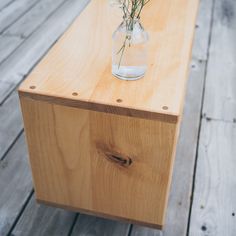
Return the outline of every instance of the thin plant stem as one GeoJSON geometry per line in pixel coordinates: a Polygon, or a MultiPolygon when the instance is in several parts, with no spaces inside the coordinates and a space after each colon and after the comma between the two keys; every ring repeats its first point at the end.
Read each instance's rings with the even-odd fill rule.
{"type": "Polygon", "coordinates": [[[126,26],[126,36],[124,42],[121,47],[117,54],[121,54],[120,57],[118,68],[120,68],[123,56],[124,56],[124,52],[126,48],[127,40],[129,40],[129,47],[133,46],[132,45],[131,41],[132,37],[132,35],[137,18],[138,19],[140,19],[140,16],[144,6],[149,2],[151,1],[149,0],[123,0],[122,3],[121,9],[123,10],[123,18],[125,22],[126,26]]]}

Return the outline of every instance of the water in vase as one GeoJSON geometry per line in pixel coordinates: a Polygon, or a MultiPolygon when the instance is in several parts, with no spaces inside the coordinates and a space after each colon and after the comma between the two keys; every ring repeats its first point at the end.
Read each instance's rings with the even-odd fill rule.
{"type": "Polygon", "coordinates": [[[147,69],[147,47],[148,35],[146,31],[142,27],[138,20],[134,24],[132,31],[127,31],[127,27],[125,21],[121,24],[113,35],[113,40],[112,63],[112,74],[120,79],[127,80],[136,80],[141,78],[144,76],[147,69]]]}

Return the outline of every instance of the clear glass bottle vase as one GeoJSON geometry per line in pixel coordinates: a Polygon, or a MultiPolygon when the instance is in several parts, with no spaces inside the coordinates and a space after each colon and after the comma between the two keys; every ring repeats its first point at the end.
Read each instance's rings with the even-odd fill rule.
{"type": "Polygon", "coordinates": [[[116,77],[123,80],[136,80],[141,78],[144,76],[147,69],[147,53],[148,33],[145,31],[140,22],[140,19],[136,18],[135,19],[129,18],[124,18],[123,22],[119,26],[113,34],[112,61],[112,74],[116,77]]]}

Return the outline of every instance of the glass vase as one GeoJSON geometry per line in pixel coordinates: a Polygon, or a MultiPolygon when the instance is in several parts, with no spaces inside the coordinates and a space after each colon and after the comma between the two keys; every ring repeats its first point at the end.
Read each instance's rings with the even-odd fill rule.
{"type": "Polygon", "coordinates": [[[136,80],[141,78],[144,76],[147,69],[147,53],[148,33],[145,31],[140,22],[140,19],[137,18],[133,19],[129,18],[125,18],[113,34],[112,41],[113,39],[112,56],[112,74],[116,77],[123,80],[136,80]]]}

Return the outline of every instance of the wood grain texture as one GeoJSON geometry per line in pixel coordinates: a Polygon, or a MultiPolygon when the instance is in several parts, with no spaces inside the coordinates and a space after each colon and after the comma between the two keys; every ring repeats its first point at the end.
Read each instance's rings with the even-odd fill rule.
{"type": "Polygon", "coordinates": [[[193,59],[191,64],[190,77],[188,83],[186,99],[182,123],[181,127],[174,168],[169,200],[168,204],[166,224],[163,231],[155,230],[134,225],[131,236],[182,236],[187,234],[187,229],[189,217],[189,212],[193,179],[194,166],[195,162],[201,113],[203,94],[203,92],[207,61],[203,60],[204,58],[208,59],[207,55],[209,44],[209,39],[211,31],[211,27],[210,23],[212,15],[212,7],[213,1],[205,0],[200,1],[200,10],[197,22],[198,26],[195,37],[193,51],[193,59]]]}
{"type": "Polygon", "coordinates": [[[0,159],[2,159],[17,137],[22,130],[23,132],[23,125],[20,108],[19,104],[19,100],[16,92],[15,91],[1,107],[0,105],[0,159]]]}
{"type": "Polygon", "coordinates": [[[38,2],[36,1],[38,0],[19,0],[15,2],[11,2],[11,4],[7,5],[0,13],[0,33],[3,33],[5,29],[6,29],[19,18],[29,9],[38,2]]]}
{"type": "Polygon", "coordinates": [[[71,236],[82,236],[89,235],[100,236],[98,235],[106,236],[110,236],[114,235],[115,236],[117,235],[128,236],[130,226],[127,224],[119,222],[104,219],[90,216],[86,215],[80,214],[72,232],[71,236]]]}
{"type": "Polygon", "coordinates": [[[235,96],[234,92],[235,84],[235,56],[234,52],[235,24],[235,1],[228,1],[216,0],[214,10],[213,30],[209,55],[209,60],[206,79],[206,88],[202,122],[201,134],[199,142],[198,157],[192,210],[190,226],[190,235],[196,236],[199,235],[207,235],[212,236],[225,235],[234,236],[236,231],[235,224],[236,188],[235,167],[236,163],[235,158],[236,148],[236,127],[234,118],[235,116],[235,96]]]}
{"type": "Polygon", "coordinates": [[[160,236],[158,235],[162,236],[163,235],[163,231],[157,230],[158,229],[153,229],[148,227],[144,227],[136,225],[134,225],[131,233],[132,236],[160,236]]]}
{"type": "Polygon", "coordinates": [[[1,0],[0,3],[0,11],[1,11],[13,1],[15,0],[1,0]]]}
{"type": "Polygon", "coordinates": [[[65,0],[56,0],[58,1],[52,0],[42,0],[44,1],[39,1],[35,6],[22,17],[8,28],[9,29],[5,30],[4,34],[8,35],[12,35],[19,36],[22,38],[26,38],[27,37],[35,30],[57,9],[65,0]]]}
{"type": "Polygon", "coordinates": [[[193,52],[192,57],[197,60],[201,60],[206,61],[208,58],[209,41],[210,37],[212,20],[213,2],[213,0],[200,0],[199,11],[195,29],[195,37],[193,47],[193,52]]]}
{"type": "MultiPolygon", "coordinates": [[[[189,128],[182,128],[180,139],[187,143],[186,144],[181,152],[184,157],[185,161],[182,161],[177,150],[177,155],[174,172],[173,180],[179,184],[177,185],[173,183],[171,190],[171,196],[169,202],[169,207],[172,213],[169,214],[167,210],[167,222],[164,231],[155,230],[142,227],[134,226],[132,236],[155,236],[159,235],[174,236],[181,236],[186,235],[185,228],[185,222],[187,223],[186,217],[189,211],[189,204],[178,205],[179,196],[182,196],[182,203],[185,201],[189,201],[189,195],[185,199],[184,195],[188,184],[191,185],[191,179],[188,183],[188,178],[192,178],[191,173],[192,171],[188,162],[192,161],[190,155],[185,154],[193,151],[192,146],[196,145],[192,143],[192,135],[197,134],[194,132],[189,132],[192,131],[191,125],[185,125],[189,128]],[[185,170],[178,171],[179,175],[174,174],[180,166],[185,170]],[[183,185],[183,175],[186,177],[183,185]],[[175,190],[179,188],[179,192],[175,190]],[[187,135],[183,135],[184,132],[187,135]],[[184,184],[184,190],[182,188],[184,184]]],[[[217,202],[226,202],[226,208],[220,207],[216,208],[215,203],[205,206],[204,204],[199,206],[204,209],[199,210],[198,201],[196,204],[196,212],[191,227],[194,227],[188,235],[210,235],[217,236],[222,234],[221,227],[227,227],[224,232],[223,235],[231,235],[230,227],[235,218],[233,215],[234,211],[230,211],[235,207],[230,207],[235,205],[233,201],[228,201],[229,196],[233,195],[232,198],[235,198],[233,191],[226,196],[223,195],[219,196],[217,202]],[[227,202],[223,199],[227,199],[227,202]],[[212,211],[215,214],[211,214],[212,211]],[[204,215],[202,211],[204,211],[204,215]]],[[[199,27],[197,30],[197,38],[201,39],[200,46],[196,46],[193,53],[196,59],[192,63],[193,66],[189,83],[188,90],[191,96],[187,95],[187,99],[186,109],[184,117],[189,114],[190,119],[187,119],[187,123],[195,123],[199,118],[199,113],[196,112],[196,104],[200,104],[196,96],[200,96],[201,91],[200,87],[205,69],[205,61],[201,62],[202,58],[207,58],[207,56],[204,52],[207,47],[203,42],[208,41],[204,38],[209,36],[206,30],[209,24],[206,19],[211,17],[209,12],[211,7],[207,7],[211,5],[211,1],[206,0],[201,2],[200,10],[204,4],[204,13],[200,14],[205,17],[205,19],[198,21],[199,27]],[[201,36],[198,35],[201,30],[201,36]]],[[[55,232],[59,233],[53,225],[58,226],[56,220],[58,215],[53,213],[46,207],[39,207],[32,198],[29,205],[23,213],[17,225],[16,224],[17,231],[12,231],[20,236],[25,232],[34,234],[33,228],[35,228],[35,235],[40,234],[40,232],[45,232],[52,236],[55,232]],[[43,217],[49,217],[48,223],[43,217]],[[44,230],[44,225],[46,229],[44,230]]],[[[235,128],[232,121],[233,113],[231,113],[232,109],[227,108],[227,113],[222,114],[218,113],[220,116],[211,115],[207,117],[207,124],[204,123],[202,132],[205,133],[201,136],[210,136],[209,140],[213,140],[219,144],[214,144],[214,147],[209,147],[210,150],[217,148],[223,144],[231,142],[223,139],[226,137],[232,140],[234,139],[235,128]],[[211,116],[212,116],[214,121],[211,123],[211,116]],[[222,121],[219,117],[223,117],[222,121]],[[219,130],[218,126],[222,126],[219,130]],[[216,138],[216,136],[220,136],[220,138],[216,138]],[[229,123],[226,126],[225,123],[229,123]],[[228,130],[232,129],[232,131],[228,130]]],[[[120,236],[119,232],[123,233],[122,227],[126,224],[121,224],[121,223],[102,219],[97,217],[97,218],[86,215],[80,215],[73,232],[74,235],[95,235],[102,235],[107,232],[111,235],[120,236]],[[119,225],[121,229],[118,228],[119,225]]],[[[6,230],[1,232],[0,233],[4,235],[12,225],[16,218],[10,216],[17,216],[19,213],[24,202],[22,196],[19,197],[20,201],[15,200],[14,207],[11,207],[9,211],[4,211],[0,212],[0,215],[3,216],[3,212],[6,213],[4,221],[4,217],[0,218],[0,223],[1,227],[5,223],[6,230]]],[[[0,109],[0,120],[2,121],[0,125],[0,139],[3,140],[8,129],[16,127],[14,119],[8,123],[7,127],[3,128],[11,113],[17,109],[16,104],[10,96],[10,102],[6,101],[7,106],[5,106],[4,113],[5,111],[4,120],[0,109]]],[[[207,171],[203,173],[204,181],[201,175],[201,180],[197,180],[195,183],[202,184],[198,181],[202,181],[206,184],[211,183],[211,185],[216,186],[215,181],[219,180],[222,184],[225,180],[220,180],[225,177],[229,172],[225,173],[225,169],[228,169],[228,165],[221,166],[219,168],[221,173],[216,177],[206,176],[207,171]],[[207,179],[211,177],[211,181],[207,179]]],[[[22,170],[22,166],[18,162],[15,166],[8,171],[7,179],[2,177],[0,172],[0,176],[5,182],[1,185],[1,189],[6,188],[9,179],[16,175],[18,176],[17,167],[21,166],[18,170],[22,170]]],[[[13,152],[5,157],[5,160],[0,162],[0,166],[4,168],[11,166],[12,165],[7,165],[7,159],[12,155],[12,159],[16,160],[15,156],[21,152],[17,147],[16,151],[13,146],[14,154],[13,152]]],[[[205,163],[204,169],[208,168],[212,170],[212,165],[218,165],[218,161],[221,163],[222,159],[218,160],[211,158],[210,164],[205,163]],[[217,164],[214,163],[216,160],[217,164]]],[[[0,82],[0,91],[11,91],[6,89],[9,83],[5,82],[0,82]]],[[[16,195],[13,191],[9,193],[12,203],[14,195],[18,196],[19,188],[14,188],[16,195]]],[[[216,100],[219,98],[216,98],[213,103],[208,106],[213,109],[219,109],[216,100]]],[[[232,146],[235,143],[225,145],[222,149],[232,149],[233,155],[235,152],[232,146]]],[[[228,151],[227,154],[227,162],[233,163],[231,155],[228,151]]],[[[211,195],[211,191],[218,191],[214,188],[209,191],[209,199],[213,199],[215,197],[211,195]]],[[[231,177],[227,179],[231,182],[226,185],[230,187],[235,178],[231,177]]],[[[221,67],[220,57],[216,67],[221,67]]],[[[219,93],[221,92],[221,88],[215,86],[219,93]]],[[[67,218],[60,217],[65,220],[59,222],[59,224],[64,222],[67,218]]],[[[229,191],[225,185],[226,190],[222,192],[228,193],[229,191]]],[[[24,148],[24,144],[22,141],[20,148],[24,148]]],[[[209,83],[208,89],[214,88],[209,83]]],[[[216,173],[216,171],[208,171],[208,173],[216,173]]],[[[231,53],[230,50],[226,50],[227,54],[231,53]]],[[[213,37],[212,44],[214,44],[215,37],[213,37]]],[[[213,49],[211,57],[215,55],[213,49]]],[[[1,190],[0,197],[4,196],[1,190]]],[[[233,225],[232,229],[234,234],[235,229],[233,225]]],[[[29,50],[33,45],[28,45],[29,50]]],[[[226,92],[225,87],[223,91],[224,95],[226,92]]],[[[66,231],[61,230],[66,236],[66,231]]],[[[202,194],[199,198],[204,199],[201,196],[206,194],[202,194]]],[[[25,164],[25,159],[21,159],[25,164]]],[[[230,168],[229,176],[232,172],[230,168]]],[[[215,66],[212,62],[211,67],[215,66]]],[[[64,228],[68,229],[67,224],[64,228]]],[[[212,79],[213,84],[216,81],[212,79]]],[[[228,106],[228,100],[225,105],[228,106]]],[[[222,55],[222,59],[226,56],[222,55]]],[[[184,123],[186,123],[185,117],[184,119],[184,123]]],[[[205,155],[202,159],[206,159],[205,155]]],[[[235,190],[233,186],[231,190],[235,190]]],[[[7,141],[5,146],[8,146],[7,141]]],[[[217,9],[221,12],[220,8],[217,9]]],[[[231,9],[230,7],[225,9],[231,9]]],[[[202,166],[200,163],[200,169],[202,166]]],[[[72,222],[68,222],[69,225],[72,222]]],[[[216,37],[218,36],[216,32],[216,37]]],[[[222,154],[224,158],[226,157],[222,154]]],[[[231,14],[229,10],[230,16],[231,14]]],[[[202,163],[202,161],[198,162],[202,163]]]]}
{"type": "Polygon", "coordinates": [[[219,236],[221,235],[234,236],[236,231],[235,217],[236,209],[236,182],[235,171],[236,161],[235,157],[236,151],[236,124],[221,121],[205,120],[204,118],[201,133],[197,168],[195,186],[193,207],[192,210],[190,230],[190,235],[195,236],[203,236],[207,235],[212,236],[219,236]]]}
{"type": "Polygon", "coordinates": [[[53,14],[28,38],[24,42],[17,50],[0,65],[0,105],[6,98],[25,77],[40,59],[65,31],[74,19],[80,12],[88,2],[87,0],[71,0],[67,1],[53,14]]]}
{"type": "Polygon", "coordinates": [[[235,77],[236,71],[236,43],[235,45],[236,37],[236,6],[235,1],[231,0],[217,0],[215,5],[215,9],[212,38],[211,42],[209,63],[206,84],[206,90],[204,106],[204,112],[205,116],[212,118],[233,122],[236,118],[236,81],[235,77]]]}
{"type": "Polygon", "coordinates": [[[74,220],[76,216],[76,213],[67,211],[60,209],[37,204],[35,200],[34,195],[29,202],[18,222],[12,231],[11,235],[20,236],[24,235],[25,236],[33,236],[31,235],[38,236],[67,236],[73,224],[74,220]]]}
{"type": "Polygon", "coordinates": [[[188,68],[195,25],[195,21],[198,5],[198,0],[170,0],[164,2],[160,0],[151,1],[146,7],[143,14],[143,24],[150,34],[149,51],[148,71],[144,79],[132,82],[123,81],[115,79],[111,74],[111,35],[120,22],[120,17],[112,17],[111,10],[107,0],[100,0],[96,1],[92,1],[87,8],[78,18],[60,40],[34,70],[20,88],[20,91],[25,92],[32,96],[36,94],[51,97],[55,100],[59,99],[59,103],[67,99],[67,105],[77,103],[77,107],[86,106],[95,110],[101,110],[104,104],[104,111],[107,111],[106,105],[111,106],[110,110],[119,113],[116,109],[127,108],[132,116],[136,116],[133,110],[142,111],[147,118],[150,111],[159,114],[167,114],[175,118],[180,116],[182,112],[188,68]],[[36,89],[31,90],[29,86],[36,86],[36,89]],[[118,103],[116,99],[121,99],[123,103],[118,103]],[[169,107],[167,111],[162,108],[165,106],[169,107]],[[72,96],[76,92],[79,96],[72,96]]]}
{"type": "Polygon", "coordinates": [[[32,189],[32,183],[30,170],[28,165],[27,156],[27,152],[24,140],[23,134],[8,154],[4,159],[5,160],[0,160],[0,187],[1,191],[0,198],[0,235],[6,236],[22,209],[22,207],[31,193],[32,189]]]}
{"type": "Polygon", "coordinates": [[[10,95],[9,91],[13,91],[14,90],[14,86],[13,84],[6,81],[2,82],[4,81],[0,81],[0,105],[2,105],[7,99],[8,95],[10,95]],[[2,97],[2,101],[1,99],[2,97]]]}
{"type": "Polygon", "coordinates": [[[204,79],[206,64],[195,60],[192,63],[193,66],[189,82],[189,88],[186,100],[186,104],[182,123],[182,127],[178,144],[177,149],[174,173],[173,174],[172,185],[167,212],[167,224],[163,231],[163,235],[170,236],[185,235],[187,231],[189,212],[191,201],[193,179],[194,167],[196,159],[196,155],[201,114],[202,103],[204,83],[204,79]]]}
{"type": "Polygon", "coordinates": [[[204,78],[206,63],[204,62],[201,63],[195,60],[191,63],[194,67],[191,70],[187,93],[186,101],[177,149],[170,193],[168,204],[166,220],[166,224],[162,231],[145,228],[135,225],[130,236],[179,236],[186,235],[188,222],[193,176],[196,153],[198,138],[198,132],[200,120],[202,98],[202,94],[204,83],[204,78]]]}
{"type": "Polygon", "coordinates": [[[1,64],[3,60],[7,58],[20,44],[20,43],[24,40],[19,37],[16,37],[0,36],[0,64],[1,64]]]}
{"type": "Polygon", "coordinates": [[[91,111],[52,104],[21,96],[21,102],[30,155],[31,164],[34,180],[37,199],[41,201],[85,212],[134,222],[159,228],[163,226],[173,164],[176,141],[178,133],[178,124],[149,120],[91,111]]]}

